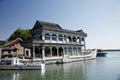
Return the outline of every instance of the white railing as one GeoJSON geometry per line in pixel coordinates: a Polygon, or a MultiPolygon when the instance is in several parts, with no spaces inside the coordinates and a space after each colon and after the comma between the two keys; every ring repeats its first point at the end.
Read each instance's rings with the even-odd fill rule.
{"type": "Polygon", "coordinates": [[[71,42],[61,41],[57,41],[45,40],[33,40],[33,43],[39,43],[37,44],[44,43],[53,43],[66,44],[74,44],[79,45],[77,44],[81,45],[84,45],[84,43],[75,42],[71,42]]]}

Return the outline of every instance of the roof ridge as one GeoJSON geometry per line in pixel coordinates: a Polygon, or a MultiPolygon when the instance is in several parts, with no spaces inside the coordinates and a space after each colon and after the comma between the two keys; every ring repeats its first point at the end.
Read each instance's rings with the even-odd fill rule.
{"type": "Polygon", "coordinates": [[[45,21],[37,20],[38,22],[43,23],[47,23],[57,25],[59,24],[55,23],[45,21]]]}
{"type": "Polygon", "coordinates": [[[59,24],[49,22],[37,20],[37,22],[43,26],[51,27],[52,29],[52,26],[55,30],[55,28],[58,29],[62,29],[61,25],[60,27],[59,24]]]}

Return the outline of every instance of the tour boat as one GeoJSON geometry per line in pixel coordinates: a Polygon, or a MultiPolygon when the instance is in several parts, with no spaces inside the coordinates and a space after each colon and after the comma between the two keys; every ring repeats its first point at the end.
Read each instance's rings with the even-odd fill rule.
{"type": "Polygon", "coordinates": [[[0,70],[38,70],[46,68],[45,67],[45,65],[43,61],[42,60],[28,59],[23,59],[16,57],[12,58],[5,58],[0,60],[0,70]]]}
{"type": "Polygon", "coordinates": [[[105,50],[99,49],[97,51],[97,57],[104,57],[108,54],[105,52],[103,51],[105,50]]]}

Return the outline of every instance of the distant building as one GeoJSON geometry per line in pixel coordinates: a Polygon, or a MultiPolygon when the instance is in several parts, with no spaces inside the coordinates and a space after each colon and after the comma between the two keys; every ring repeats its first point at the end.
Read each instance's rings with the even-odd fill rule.
{"type": "Polygon", "coordinates": [[[7,42],[5,41],[0,40],[0,58],[1,60],[2,49],[1,49],[4,44],[7,42]]]}
{"type": "Polygon", "coordinates": [[[1,58],[1,53],[2,55],[1,46],[0,48],[0,60],[1,58]]]}
{"type": "Polygon", "coordinates": [[[6,43],[2,46],[1,50],[2,52],[1,56],[2,58],[9,57],[13,57],[22,56],[26,56],[30,57],[31,55],[30,49],[24,48],[23,45],[22,47],[20,42],[23,40],[19,38],[18,38],[14,40],[6,43]]]}
{"type": "Polygon", "coordinates": [[[4,41],[0,40],[0,46],[4,45],[6,42],[7,41],[4,41]]]}
{"type": "Polygon", "coordinates": [[[33,55],[32,56],[36,58],[40,58],[45,60],[52,59],[59,59],[63,57],[61,56],[68,54],[69,56],[74,58],[76,56],[83,55],[82,52],[83,49],[85,49],[85,37],[87,37],[87,34],[82,31],[84,30],[78,30],[76,31],[64,29],[60,26],[57,24],[48,22],[40,21],[36,21],[36,22],[32,29],[30,30],[33,38],[32,45],[33,48],[32,49],[33,55]]]}

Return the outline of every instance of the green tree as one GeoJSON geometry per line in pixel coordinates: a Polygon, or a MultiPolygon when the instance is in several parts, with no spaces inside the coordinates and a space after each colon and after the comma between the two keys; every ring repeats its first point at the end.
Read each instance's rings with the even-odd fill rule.
{"type": "Polygon", "coordinates": [[[14,31],[8,39],[9,40],[13,40],[17,38],[21,38],[23,40],[30,40],[32,38],[30,32],[30,30],[28,29],[25,30],[25,29],[18,28],[16,31],[14,31]]]}

